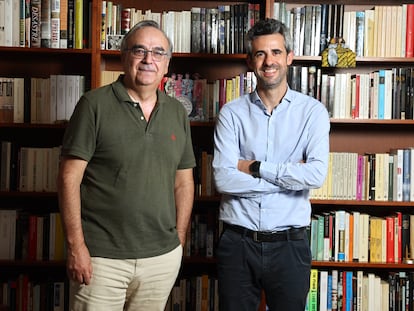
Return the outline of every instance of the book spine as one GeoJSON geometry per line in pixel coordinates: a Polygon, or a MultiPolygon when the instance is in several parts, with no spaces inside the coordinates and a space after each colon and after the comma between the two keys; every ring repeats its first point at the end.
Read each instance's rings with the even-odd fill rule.
{"type": "Polygon", "coordinates": [[[66,0],[68,1],[68,5],[67,24],[67,48],[74,48],[75,38],[75,0],[66,0]]]}
{"type": "Polygon", "coordinates": [[[41,13],[41,1],[39,0],[32,0],[30,8],[31,8],[31,25],[30,29],[31,31],[30,42],[30,46],[33,47],[40,47],[41,45],[41,27],[40,23],[41,13]]]}
{"type": "Polygon", "coordinates": [[[406,39],[405,37],[406,43],[406,51],[405,56],[408,57],[414,57],[414,4],[407,4],[406,25],[406,39]]]}
{"type": "Polygon", "coordinates": [[[83,2],[88,0],[74,0],[74,48],[77,49],[82,49],[83,47],[83,11],[84,7],[83,6],[83,2]]]}
{"type": "Polygon", "coordinates": [[[50,48],[51,46],[51,1],[53,0],[41,0],[41,14],[40,18],[41,40],[41,47],[50,48]]]}
{"type": "Polygon", "coordinates": [[[51,21],[50,19],[51,27],[51,48],[60,48],[60,28],[61,30],[60,23],[61,23],[60,16],[60,10],[61,0],[51,0],[51,21]]]}
{"type": "Polygon", "coordinates": [[[101,24],[100,41],[100,45],[101,49],[105,49],[106,45],[106,38],[107,24],[107,20],[106,13],[107,5],[106,1],[102,1],[101,18],[101,24]]]}

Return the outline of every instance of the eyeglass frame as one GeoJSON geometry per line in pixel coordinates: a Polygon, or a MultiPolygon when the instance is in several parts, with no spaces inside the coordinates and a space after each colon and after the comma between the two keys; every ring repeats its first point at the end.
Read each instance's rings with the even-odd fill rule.
{"type": "Polygon", "coordinates": [[[130,51],[132,56],[137,59],[143,59],[147,57],[148,53],[149,53],[153,54],[151,56],[153,60],[158,62],[162,61],[165,56],[169,57],[170,53],[166,51],[161,48],[157,48],[150,50],[143,48],[145,47],[135,45],[130,48],[126,49],[124,49],[124,52],[130,51]],[[134,54],[139,51],[143,51],[143,55],[141,56],[134,54]]]}

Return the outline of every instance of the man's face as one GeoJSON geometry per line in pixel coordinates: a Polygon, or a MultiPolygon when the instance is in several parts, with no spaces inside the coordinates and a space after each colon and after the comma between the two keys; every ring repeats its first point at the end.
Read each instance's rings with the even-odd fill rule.
{"type": "Polygon", "coordinates": [[[145,27],[136,31],[128,40],[128,49],[123,57],[123,64],[125,73],[134,84],[139,85],[158,86],[165,74],[167,74],[170,59],[169,56],[165,55],[156,60],[153,56],[154,52],[165,53],[169,51],[168,41],[165,37],[162,32],[155,28],[151,27],[145,27]],[[131,49],[145,51],[145,54],[140,56],[131,49]]]}
{"type": "Polygon", "coordinates": [[[287,68],[292,63],[293,57],[292,51],[288,54],[285,48],[283,35],[277,34],[271,34],[269,35],[265,35],[259,36],[252,41],[252,57],[248,59],[248,66],[254,71],[257,78],[257,88],[263,90],[277,88],[278,86],[286,84],[287,78],[287,68]]]}

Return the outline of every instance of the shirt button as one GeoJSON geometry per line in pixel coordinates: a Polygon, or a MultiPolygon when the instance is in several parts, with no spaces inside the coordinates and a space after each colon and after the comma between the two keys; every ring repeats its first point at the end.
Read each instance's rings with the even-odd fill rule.
{"type": "Polygon", "coordinates": [[[144,120],[144,118],[145,117],[141,116],[141,120],[144,120]]]}
{"type": "Polygon", "coordinates": [[[136,109],[137,105],[137,104],[135,103],[133,104],[136,109]]]}

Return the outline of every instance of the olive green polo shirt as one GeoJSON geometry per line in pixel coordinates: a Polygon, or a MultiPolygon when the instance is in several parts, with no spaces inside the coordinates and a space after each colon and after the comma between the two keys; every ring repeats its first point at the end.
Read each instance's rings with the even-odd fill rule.
{"type": "Polygon", "coordinates": [[[87,92],[78,103],[64,135],[62,154],[78,157],[88,162],[81,186],[81,200],[82,222],[86,243],[92,256],[124,259],[149,257],[166,253],[179,245],[176,229],[176,213],[174,195],[175,170],[191,168],[195,167],[195,161],[191,139],[190,126],[186,111],[180,102],[159,91],[157,104],[148,123],[145,119],[139,105],[134,105],[122,83],[122,75],[117,81],[109,85],[87,92]]]}

